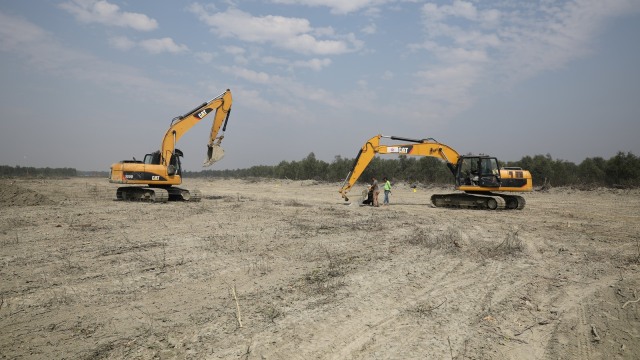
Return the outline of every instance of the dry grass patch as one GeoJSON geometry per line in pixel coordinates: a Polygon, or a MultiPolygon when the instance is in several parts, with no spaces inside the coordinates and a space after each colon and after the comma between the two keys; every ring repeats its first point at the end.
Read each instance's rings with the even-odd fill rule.
{"type": "Polygon", "coordinates": [[[408,239],[408,244],[425,247],[431,251],[435,249],[442,250],[453,250],[462,248],[465,242],[465,237],[462,231],[452,226],[450,226],[443,230],[434,230],[430,228],[418,228],[408,239]]]}
{"type": "Polygon", "coordinates": [[[344,258],[338,256],[332,255],[329,251],[325,249],[324,253],[327,259],[322,261],[324,264],[320,267],[313,270],[305,275],[303,279],[304,291],[309,294],[322,295],[332,295],[347,284],[344,279],[349,263],[354,259],[344,258]]]}
{"type": "Polygon", "coordinates": [[[522,239],[520,238],[518,229],[514,227],[510,227],[507,232],[502,242],[497,246],[490,251],[489,256],[513,256],[521,254],[525,248],[525,245],[522,239]]]}

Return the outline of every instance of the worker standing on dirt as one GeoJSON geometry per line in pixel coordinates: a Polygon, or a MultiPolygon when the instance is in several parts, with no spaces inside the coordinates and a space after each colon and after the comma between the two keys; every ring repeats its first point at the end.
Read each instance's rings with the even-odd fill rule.
{"type": "Polygon", "coordinates": [[[391,192],[391,185],[389,180],[385,177],[383,179],[384,183],[383,187],[384,191],[384,200],[383,205],[388,206],[389,204],[389,196],[391,192]]]}
{"type": "Polygon", "coordinates": [[[375,177],[372,177],[371,189],[373,193],[373,206],[375,207],[379,207],[378,197],[379,195],[379,188],[377,180],[375,177]]]}

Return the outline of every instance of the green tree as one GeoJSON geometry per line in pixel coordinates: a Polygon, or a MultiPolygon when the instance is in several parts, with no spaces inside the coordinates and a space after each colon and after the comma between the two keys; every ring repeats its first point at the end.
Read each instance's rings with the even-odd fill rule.
{"type": "Polygon", "coordinates": [[[353,166],[353,160],[349,159],[343,159],[340,155],[336,155],[332,163],[328,165],[327,174],[327,181],[343,181],[351,170],[353,166]]]}
{"type": "Polygon", "coordinates": [[[630,152],[626,154],[622,152],[618,152],[617,155],[610,159],[607,163],[605,170],[606,181],[610,185],[615,186],[619,185],[626,186],[635,186],[640,185],[640,160],[635,155],[630,152]]]}
{"type": "Polygon", "coordinates": [[[599,157],[593,158],[586,158],[583,162],[579,164],[577,168],[578,176],[577,180],[578,184],[594,185],[606,185],[605,178],[605,171],[607,162],[603,158],[599,157]]]}

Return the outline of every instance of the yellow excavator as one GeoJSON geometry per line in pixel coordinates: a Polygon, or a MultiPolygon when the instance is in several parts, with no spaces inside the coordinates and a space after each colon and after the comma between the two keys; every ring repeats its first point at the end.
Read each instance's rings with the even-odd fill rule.
{"type": "Polygon", "coordinates": [[[231,91],[227,89],[224,93],[210,100],[199,105],[183,115],[173,118],[169,127],[162,140],[160,150],[145,155],[144,160],[124,160],[111,165],[109,183],[128,184],[118,188],[116,194],[117,200],[160,202],[175,201],[200,201],[201,193],[197,190],[189,190],[175,186],[182,183],[182,169],[180,159],[183,155],[182,151],[176,148],[177,141],[196,124],[213,112],[215,113],[207,147],[207,157],[204,162],[203,166],[209,166],[222,158],[224,154],[220,144],[224,136],[231,109],[232,101],[231,91]],[[222,135],[217,135],[222,127],[222,135]]]}
{"type": "Polygon", "coordinates": [[[504,194],[499,192],[532,192],[532,178],[530,172],[517,167],[500,167],[497,158],[484,155],[459,155],[457,151],[450,147],[431,138],[423,139],[412,139],[401,137],[377,135],[368,140],[361,148],[355,160],[353,169],[349,173],[343,183],[342,187],[339,191],[345,201],[349,201],[347,193],[358,179],[376,154],[390,154],[414,156],[427,156],[439,158],[444,161],[454,176],[455,180],[455,189],[462,192],[446,194],[434,194],[431,198],[432,204],[436,207],[467,208],[492,210],[501,209],[524,209],[526,201],[522,196],[511,194],[504,194]],[[392,140],[409,142],[409,144],[387,145],[380,145],[381,138],[388,138],[392,140]]]}

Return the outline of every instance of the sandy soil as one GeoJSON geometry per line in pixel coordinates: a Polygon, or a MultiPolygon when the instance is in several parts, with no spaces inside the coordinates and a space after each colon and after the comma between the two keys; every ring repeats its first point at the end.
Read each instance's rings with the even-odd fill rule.
{"type": "Polygon", "coordinates": [[[337,191],[340,184],[320,184],[310,181],[186,180],[185,187],[202,190],[202,202],[153,204],[114,201],[116,186],[96,177],[55,180],[1,180],[0,211],[0,359],[153,359],[605,359],[639,359],[640,351],[640,191],[603,189],[589,192],[561,189],[525,194],[528,206],[522,211],[492,211],[433,209],[429,204],[430,194],[450,191],[443,188],[412,188],[396,183],[391,206],[378,208],[342,203],[337,191]]]}

